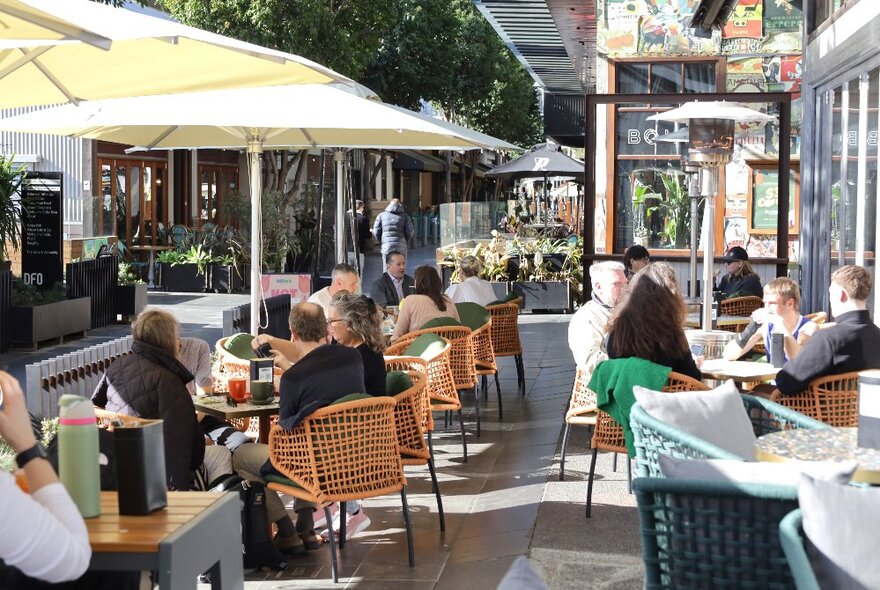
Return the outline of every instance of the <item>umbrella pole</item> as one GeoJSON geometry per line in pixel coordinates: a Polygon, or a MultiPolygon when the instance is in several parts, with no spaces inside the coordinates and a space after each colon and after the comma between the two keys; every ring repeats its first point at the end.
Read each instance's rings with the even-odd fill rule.
{"type": "Polygon", "coordinates": [[[344,188],[344,150],[336,150],[334,153],[334,160],[336,167],[336,191],[337,195],[336,204],[336,264],[340,264],[346,262],[344,224],[345,207],[344,188]]]}
{"type": "Polygon", "coordinates": [[[714,249],[715,229],[714,225],[715,215],[715,201],[718,182],[718,168],[715,164],[705,169],[705,183],[704,187],[705,201],[703,223],[705,229],[703,249],[702,329],[707,330],[712,329],[712,305],[713,301],[712,280],[714,268],[714,249]]]}
{"type": "Polygon", "coordinates": [[[688,187],[689,189],[691,220],[689,286],[689,298],[697,298],[697,266],[698,262],[697,253],[699,236],[698,231],[699,225],[698,203],[700,196],[699,173],[691,173],[689,177],[688,187]]]}
{"type": "Polygon", "coordinates": [[[260,306],[262,287],[260,279],[262,259],[261,244],[261,193],[262,189],[261,168],[261,157],[263,150],[262,141],[249,141],[247,149],[250,167],[251,211],[251,311],[250,331],[252,335],[257,335],[260,322],[260,306]]]}

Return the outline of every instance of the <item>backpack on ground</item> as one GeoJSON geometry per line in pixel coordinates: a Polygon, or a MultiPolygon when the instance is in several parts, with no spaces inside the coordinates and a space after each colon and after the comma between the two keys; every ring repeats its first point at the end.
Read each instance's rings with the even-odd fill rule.
{"type": "Polygon", "coordinates": [[[243,503],[242,514],[242,542],[244,565],[245,569],[261,567],[267,567],[274,570],[283,570],[286,566],[286,561],[284,557],[275,547],[272,542],[265,501],[267,490],[262,483],[242,480],[237,488],[243,503]]]}

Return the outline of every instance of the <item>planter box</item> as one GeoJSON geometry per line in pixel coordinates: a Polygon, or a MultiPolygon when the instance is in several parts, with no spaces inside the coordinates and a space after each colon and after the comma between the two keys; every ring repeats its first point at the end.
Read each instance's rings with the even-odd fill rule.
{"type": "Polygon", "coordinates": [[[63,337],[72,334],[84,336],[88,330],[91,322],[91,301],[89,297],[81,297],[33,307],[21,307],[13,306],[11,314],[11,342],[27,344],[36,349],[41,342],[58,338],[63,342],[63,337]]]}
{"type": "MultiPolygon", "coordinates": [[[[553,272],[560,272],[565,262],[567,255],[562,253],[550,253],[542,255],[544,262],[549,264],[549,269],[553,272]]],[[[521,256],[512,256],[507,262],[508,276],[513,280],[515,280],[519,273],[521,256]]]]}
{"type": "Polygon", "coordinates": [[[147,284],[135,284],[133,285],[118,285],[115,287],[116,291],[116,308],[115,312],[117,316],[121,315],[123,319],[136,317],[147,305],[147,284]]]}
{"type": "Polygon", "coordinates": [[[509,291],[509,283],[505,282],[490,282],[492,287],[497,301],[504,299],[507,295],[509,291]]]}
{"type": "Polygon", "coordinates": [[[166,263],[160,263],[160,271],[161,285],[166,291],[183,292],[204,292],[207,287],[207,282],[208,274],[198,274],[198,265],[194,264],[185,264],[173,265],[166,263]]]}
{"type": "Polygon", "coordinates": [[[245,287],[245,278],[248,274],[242,274],[250,269],[242,267],[237,269],[235,266],[230,266],[213,264],[209,266],[210,288],[218,292],[225,292],[230,293],[243,290],[245,287]]]}
{"type": "Polygon", "coordinates": [[[530,310],[559,310],[570,311],[572,306],[571,288],[567,282],[557,281],[549,281],[545,282],[514,282],[511,289],[519,296],[523,298],[523,309],[530,310]]]}

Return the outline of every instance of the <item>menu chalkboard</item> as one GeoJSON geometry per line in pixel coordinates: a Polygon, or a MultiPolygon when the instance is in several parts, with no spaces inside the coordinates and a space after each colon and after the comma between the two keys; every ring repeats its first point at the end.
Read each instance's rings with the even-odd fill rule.
{"type": "MultiPolygon", "coordinates": [[[[778,171],[768,165],[767,167],[753,168],[747,205],[747,232],[754,234],[775,234],[777,230],[779,179],[778,171]]],[[[789,196],[789,233],[793,235],[798,233],[799,191],[798,172],[792,171],[790,175],[789,196]]]]}
{"type": "Polygon", "coordinates": [[[25,284],[30,284],[41,290],[49,289],[57,282],[63,281],[63,262],[62,207],[63,201],[62,172],[28,172],[21,189],[22,203],[22,277],[25,284]]]}

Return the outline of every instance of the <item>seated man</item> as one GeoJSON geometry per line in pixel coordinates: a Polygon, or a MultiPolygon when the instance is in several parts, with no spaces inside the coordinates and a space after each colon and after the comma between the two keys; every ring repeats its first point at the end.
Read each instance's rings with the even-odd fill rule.
{"type": "Polygon", "coordinates": [[[359,281],[357,270],[349,264],[342,263],[336,265],[333,269],[331,275],[331,284],[328,286],[315,292],[309,297],[308,302],[317,304],[321,306],[326,317],[329,312],[330,301],[336,293],[344,290],[353,293],[357,293],[359,285],[359,281]]]}
{"type": "Polygon", "coordinates": [[[372,284],[369,294],[377,306],[398,306],[403,298],[413,293],[414,287],[414,279],[405,273],[406,269],[406,256],[398,251],[391,251],[385,256],[386,272],[372,284]]]}
{"type": "Polygon", "coordinates": [[[605,327],[616,304],[627,283],[623,264],[613,261],[605,261],[589,266],[592,289],[592,298],[573,315],[569,325],[568,334],[569,345],[577,365],[591,374],[597,363],[608,358],[604,347],[605,327]]]}
{"type": "MultiPolygon", "coordinates": [[[[291,365],[288,356],[272,349],[276,363],[285,370],[280,383],[279,425],[290,431],[313,412],[348,394],[365,392],[364,371],[360,353],[353,347],[327,345],[327,323],[321,307],[313,303],[299,303],[291,309],[289,320],[292,346],[296,349],[295,364],[291,365]]],[[[309,548],[317,548],[320,542],[314,530],[314,504],[297,499],[293,507],[297,513],[296,532],[303,536],[302,540],[290,530],[279,529],[279,538],[275,546],[285,554],[304,552],[303,539],[309,548]]],[[[271,470],[268,446],[264,444],[246,444],[237,448],[233,454],[233,466],[237,474],[250,481],[262,481],[262,473],[271,470]]],[[[268,491],[266,495],[266,507],[270,522],[283,522],[286,511],[276,492],[268,491]]]]}
{"type": "Polygon", "coordinates": [[[784,363],[794,358],[800,351],[801,347],[818,329],[818,324],[799,314],[800,294],[797,284],[787,277],[778,277],[763,287],[763,298],[765,306],[752,313],[751,320],[746,328],[728,343],[723,353],[723,359],[736,360],[752,349],[758,342],[763,342],[767,353],[767,358],[772,364],[770,340],[771,333],[783,334],[784,363]]]}
{"type": "Polygon", "coordinates": [[[874,324],[866,307],[872,284],[871,275],[862,266],[848,265],[837,269],[832,275],[829,290],[832,314],[836,320],[836,324],[820,330],[804,345],[799,355],[784,366],[776,376],[776,386],[783,395],[797,394],[805,390],[810,382],[818,377],[880,367],[880,327],[874,324]]]}

